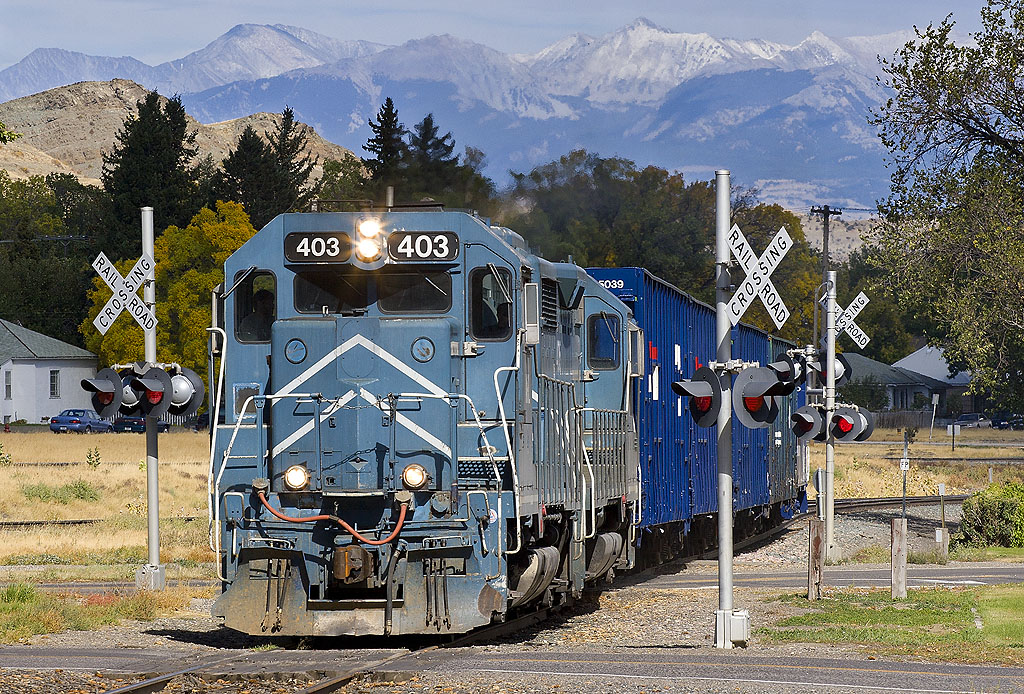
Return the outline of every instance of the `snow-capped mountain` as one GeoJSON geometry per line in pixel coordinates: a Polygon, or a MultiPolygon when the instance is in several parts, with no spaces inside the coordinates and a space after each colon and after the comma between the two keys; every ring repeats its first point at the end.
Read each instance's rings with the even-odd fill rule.
{"type": "Polygon", "coordinates": [[[282,25],[241,24],[236,26],[203,48],[179,59],[152,66],[130,57],[114,58],[93,56],[55,48],[39,48],[18,63],[0,71],[0,102],[80,81],[104,81],[117,78],[129,79],[166,94],[195,92],[241,80],[249,80],[275,76],[294,69],[307,68],[376,52],[386,47],[366,41],[342,41],[304,29],[282,25]]]}
{"type": "Polygon", "coordinates": [[[709,177],[715,168],[731,167],[738,182],[759,183],[791,205],[802,205],[827,194],[834,203],[867,206],[887,187],[880,146],[867,116],[886,96],[876,82],[879,54],[887,57],[913,36],[908,32],[878,36],[837,38],[814,32],[795,46],[764,40],[740,40],[672,31],[642,18],[604,36],[571,35],[533,54],[506,54],[472,41],[447,35],[425,37],[394,46],[336,39],[294,26],[240,24],[202,49],[161,65],[149,66],[131,58],[103,58],[54,49],[40,49],[0,73],[0,101],[72,82],[126,77],[166,94],[180,93],[190,114],[205,122],[228,120],[260,111],[279,112],[286,104],[327,138],[358,152],[370,133],[367,124],[387,95],[394,99],[407,127],[431,112],[443,130],[452,130],[459,144],[478,147],[488,155],[489,173],[501,180],[509,169],[526,170],[577,147],[684,171],[691,178],[709,177]]]}

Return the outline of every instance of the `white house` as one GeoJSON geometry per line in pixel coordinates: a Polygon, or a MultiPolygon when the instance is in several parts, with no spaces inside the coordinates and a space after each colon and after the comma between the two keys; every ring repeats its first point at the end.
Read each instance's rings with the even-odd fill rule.
{"type": "Polygon", "coordinates": [[[981,398],[966,393],[972,378],[971,373],[967,371],[962,371],[951,376],[949,372],[949,366],[944,356],[944,350],[940,347],[925,346],[895,362],[894,366],[914,371],[945,383],[947,388],[946,394],[947,398],[960,397],[962,412],[973,412],[982,410],[981,398]]]}
{"type": "Polygon", "coordinates": [[[0,423],[9,423],[19,420],[25,420],[30,423],[39,423],[67,408],[91,408],[91,398],[80,386],[81,379],[91,377],[96,373],[97,357],[89,351],[0,319],[0,423]]]}

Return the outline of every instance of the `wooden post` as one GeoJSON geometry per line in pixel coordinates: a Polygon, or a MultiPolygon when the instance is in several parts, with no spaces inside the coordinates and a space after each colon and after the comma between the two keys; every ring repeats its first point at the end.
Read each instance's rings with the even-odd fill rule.
{"type": "Polygon", "coordinates": [[[903,518],[893,518],[891,522],[891,594],[893,599],[905,599],[907,595],[907,577],[906,573],[907,551],[907,520],[903,518]]]}
{"type": "Polygon", "coordinates": [[[943,527],[935,528],[935,535],[937,546],[937,558],[939,562],[944,564],[948,561],[949,547],[949,530],[943,527]]]}
{"type": "Polygon", "coordinates": [[[809,521],[808,588],[808,600],[816,600],[821,598],[821,588],[825,559],[825,535],[824,520],[812,517],[809,521]]]}

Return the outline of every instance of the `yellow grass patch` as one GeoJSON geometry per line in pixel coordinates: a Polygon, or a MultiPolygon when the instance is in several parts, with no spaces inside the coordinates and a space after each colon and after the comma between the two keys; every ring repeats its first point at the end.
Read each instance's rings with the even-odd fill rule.
{"type": "MultiPolygon", "coordinates": [[[[27,433],[15,432],[0,435],[0,441],[5,453],[10,454],[14,463],[41,462],[76,462],[85,463],[90,449],[98,448],[102,463],[138,463],[146,459],[145,435],[133,433],[78,434],[74,433],[55,434],[46,430],[27,433]]],[[[197,463],[208,464],[210,440],[207,432],[173,431],[158,436],[159,460],[163,463],[176,464],[197,463]]]]}
{"type": "MultiPolygon", "coordinates": [[[[929,461],[912,460],[907,476],[907,494],[911,496],[936,495],[939,482],[946,484],[946,495],[970,493],[988,486],[988,464],[970,464],[972,460],[991,458],[1024,458],[1024,449],[1000,445],[957,448],[951,452],[948,441],[927,443],[927,432],[922,430],[909,448],[910,458],[956,458],[952,461],[942,460],[929,461]]],[[[894,430],[881,430],[881,440],[892,440],[892,445],[837,444],[835,448],[835,474],[836,496],[842,498],[892,497],[902,495],[902,475],[898,459],[903,453],[902,434],[896,439],[894,430]]],[[[993,482],[1024,482],[1024,467],[1016,464],[993,464],[993,482]]],[[[985,428],[969,430],[977,441],[1000,435],[1007,442],[1024,443],[1024,432],[1007,432],[985,428]]],[[[810,449],[810,469],[825,468],[825,443],[813,443],[810,449]]]]}
{"type": "MultiPolygon", "coordinates": [[[[118,464],[102,462],[95,468],[85,465],[63,466],[23,466],[16,464],[0,468],[0,472],[4,477],[4,494],[0,496],[0,520],[42,520],[108,518],[120,516],[146,516],[147,471],[138,464],[118,464]],[[81,493],[67,493],[70,488],[81,493]]],[[[179,516],[205,516],[207,512],[207,466],[205,462],[178,463],[159,463],[160,517],[179,516]]]]}
{"type": "MultiPolygon", "coordinates": [[[[99,524],[84,526],[48,526],[0,530],[0,564],[12,565],[25,564],[88,564],[145,563],[147,556],[147,530],[145,517],[120,517],[99,524]]],[[[160,524],[161,562],[213,562],[214,556],[208,545],[207,521],[205,516],[194,521],[162,520],[160,524]]]]}

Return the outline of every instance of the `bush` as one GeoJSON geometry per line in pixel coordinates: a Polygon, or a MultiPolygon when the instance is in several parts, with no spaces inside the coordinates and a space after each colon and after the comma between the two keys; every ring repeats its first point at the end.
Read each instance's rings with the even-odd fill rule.
{"type": "Polygon", "coordinates": [[[961,521],[961,542],[968,545],[977,546],[991,545],[1009,547],[1024,547],[1024,484],[1014,483],[990,485],[987,489],[973,494],[963,502],[961,521]]]}
{"type": "Polygon", "coordinates": [[[42,483],[23,486],[21,492],[29,501],[34,499],[43,502],[54,502],[66,505],[75,499],[87,501],[98,501],[100,493],[90,484],[82,480],[78,480],[74,482],[55,487],[42,483]]]}

